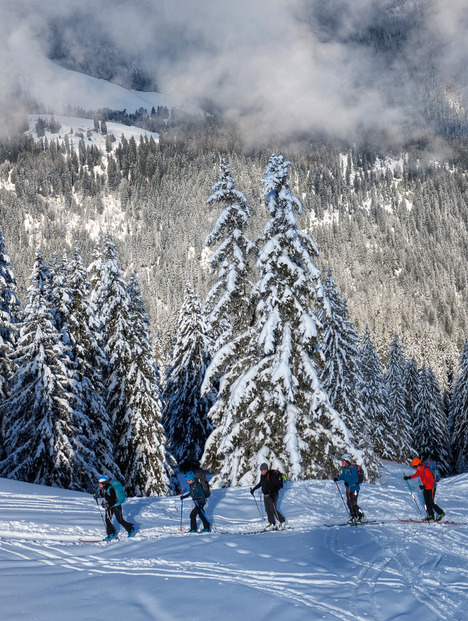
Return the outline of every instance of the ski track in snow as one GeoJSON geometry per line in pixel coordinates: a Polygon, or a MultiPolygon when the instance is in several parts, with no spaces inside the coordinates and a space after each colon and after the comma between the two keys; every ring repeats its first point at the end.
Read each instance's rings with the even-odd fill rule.
{"type": "MultiPolygon", "coordinates": [[[[36,494],[0,492],[0,568],[3,574],[20,563],[32,575],[42,567],[85,575],[192,582],[208,581],[216,588],[245,589],[264,598],[280,600],[284,610],[303,611],[307,618],[341,620],[352,618],[358,621],[423,618],[427,621],[467,619],[463,606],[468,602],[468,527],[430,524],[400,524],[395,514],[378,515],[378,509],[388,494],[388,488],[368,487],[362,497],[368,515],[387,522],[368,526],[325,528],[331,510],[340,515],[340,500],[327,482],[304,482],[288,486],[283,503],[291,531],[241,535],[263,526],[246,489],[213,491],[212,511],[218,531],[207,535],[179,534],[180,506],[175,498],[129,499],[123,515],[138,522],[139,530],[134,539],[107,543],[78,543],[80,537],[101,537],[103,532],[102,513],[88,495],[31,486],[36,494]]],[[[390,508],[411,510],[411,498],[396,487],[389,502],[390,508]]],[[[467,487],[461,486],[452,497],[457,507],[451,514],[466,523],[468,514],[460,500],[467,487]]],[[[184,512],[183,527],[187,527],[189,506],[184,512]]],[[[446,493],[442,506],[449,507],[450,494],[446,493]]]]}

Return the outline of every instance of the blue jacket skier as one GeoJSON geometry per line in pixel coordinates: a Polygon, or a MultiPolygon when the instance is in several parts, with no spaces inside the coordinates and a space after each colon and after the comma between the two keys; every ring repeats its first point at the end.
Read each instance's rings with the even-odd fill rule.
{"type": "Polygon", "coordinates": [[[357,503],[360,487],[358,480],[358,470],[355,464],[352,463],[352,456],[348,453],[341,455],[342,471],[339,476],[334,478],[334,481],[343,480],[346,488],[347,503],[351,518],[348,522],[351,524],[361,523],[364,517],[364,513],[360,508],[357,503]]]}
{"type": "Polygon", "coordinates": [[[115,488],[111,480],[105,475],[101,475],[98,480],[99,487],[104,496],[104,499],[101,504],[106,510],[105,521],[107,532],[106,541],[116,539],[116,530],[112,523],[112,520],[114,516],[119,524],[127,531],[129,537],[133,537],[136,531],[134,524],[129,523],[123,518],[122,509],[122,503],[119,499],[115,488]]]}
{"type": "Polygon", "coordinates": [[[197,532],[197,516],[200,516],[203,526],[202,533],[209,532],[211,531],[211,526],[207,518],[203,509],[206,503],[206,497],[202,485],[197,481],[193,472],[189,471],[185,476],[186,480],[189,485],[189,492],[180,498],[183,499],[190,497],[193,499],[195,505],[190,514],[190,532],[193,533],[197,532]]]}

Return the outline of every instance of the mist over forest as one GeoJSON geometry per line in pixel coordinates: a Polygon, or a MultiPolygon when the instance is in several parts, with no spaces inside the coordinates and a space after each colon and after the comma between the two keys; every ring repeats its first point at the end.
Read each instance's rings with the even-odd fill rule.
{"type": "Polygon", "coordinates": [[[175,12],[169,2],[101,2],[98,12],[89,0],[58,3],[6,1],[0,9],[1,162],[0,221],[23,301],[36,246],[40,244],[47,257],[69,251],[74,238],[79,241],[85,259],[90,262],[97,233],[109,229],[115,236],[122,265],[137,269],[152,323],[152,335],[166,354],[170,345],[173,319],[182,302],[185,281],[190,281],[203,299],[212,281],[205,240],[218,214],[205,203],[218,176],[221,157],[226,157],[240,190],[245,192],[253,215],[249,232],[252,239],[262,231],[266,218],[261,182],[270,153],[281,153],[292,162],[291,187],[305,207],[298,221],[319,245],[321,271],[331,266],[360,334],[368,327],[385,362],[391,337],[398,332],[408,354],[433,367],[444,384],[447,367],[455,365],[466,337],[467,216],[465,171],[468,167],[466,97],[466,9],[462,2],[438,3],[428,0],[387,0],[379,4],[366,0],[236,2],[229,4],[205,0],[196,3],[181,0],[175,12]],[[142,92],[160,91],[207,111],[206,117],[146,110],[82,110],[83,115],[135,125],[159,133],[159,142],[120,141],[117,135],[114,153],[95,151],[85,137],[69,136],[72,149],[42,141],[21,138],[27,115],[70,112],[74,71],[142,92]],[[70,71],[57,79],[52,64],[70,71]]]}

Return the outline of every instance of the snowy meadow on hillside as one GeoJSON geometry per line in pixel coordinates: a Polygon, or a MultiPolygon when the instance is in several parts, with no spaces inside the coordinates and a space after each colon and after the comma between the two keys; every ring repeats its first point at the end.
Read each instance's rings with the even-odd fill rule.
{"type": "MultiPolygon", "coordinates": [[[[468,594],[468,474],[445,479],[439,486],[438,499],[449,519],[465,524],[461,526],[398,523],[398,518],[419,517],[401,475],[410,468],[385,462],[378,485],[363,485],[360,503],[368,518],[380,522],[359,527],[324,526],[344,521],[347,516],[333,481],[307,481],[288,483],[281,496],[280,508],[288,519],[289,531],[246,535],[264,526],[248,488],[214,490],[206,510],[217,531],[206,535],[180,534],[180,498],[130,498],[124,506],[124,514],[138,524],[139,532],[133,541],[124,536],[118,542],[85,544],[78,539],[100,537],[105,531],[92,495],[1,479],[0,484],[0,567],[3,587],[2,614],[9,621],[81,621],[108,618],[132,621],[195,621],[221,619],[266,621],[273,618],[300,621],[306,619],[374,621],[409,620],[413,619],[464,621],[468,594]]],[[[187,530],[189,508],[184,502],[183,525],[187,530]]]]}

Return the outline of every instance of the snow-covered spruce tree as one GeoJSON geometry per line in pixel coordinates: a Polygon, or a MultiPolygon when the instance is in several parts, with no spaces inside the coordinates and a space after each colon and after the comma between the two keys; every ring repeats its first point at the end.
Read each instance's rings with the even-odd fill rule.
{"type": "Polygon", "coordinates": [[[317,369],[324,361],[318,346],[320,325],[312,310],[322,305],[324,296],[318,270],[311,259],[318,255],[317,247],[310,237],[298,229],[293,210],[301,210],[300,202],[290,192],[288,182],[289,162],[274,154],[269,161],[263,182],[266,205],[271,217],[258,244],[262,245],[258,260],[259,280],[251,293],[255,305],[255,315],[251,326],[216,353],[204,383],[205,390],[213,377],[221,376],[218,398],[209,415],[215,428],[206,444],[202,467],[216,472],[215,485],[222,486],[250,484],[257,478],[259,464],[264,461],[282,470],[292,480],[327,477],[335,471],[335,457],[345,450],[360,456],[352,444],[346,426],[331,405],[321,385],[317,369]]]}
{"type": "Polygon", "coordinates": [[[405,397],[405,406],[410,423],[411,433],[412,438],[412,421],[414,417],[414,407],[417,401],[418,397],[419,374],[416,362],[414,358],[410,358],[405,365],[403,375],[403,390],[405,397]]]}
{"type": "Polygon", "coordinates": [[[382,372],[382,365],[379,357],[372,342],[369,330],[367,326],[359,348],[362,384],[359,388],[362,398],[362,402],[366,409],[366,413],[371,425],[374,449],[378,456],[384,459],[396,459],[398,452],[398,436],[391,423],[388,404],[388,395],[382,372]]]}
{"type": "Polygon", "coordinates": [[[437,462],[442,473],[447,476],[451,471],[451,465],[447,422],[444,412],[441,394],[437,381],[431,368],[423,366],[419,374],[418,402],[415,404],[413,426],[413,444],[417,454],[422,459],[432,459],[437,462]]]}
{"type": "Polygon", "coordinates": [[[2,432],[6,456],[0,464],[0,476],[31,482],[80,490],[88,488],[89,482],[88,461],[91,455],[76,451],[76,440],[80,431],[74,428],[74,382],[70,359],[55,326],[49,302],[45,293],[47,270],[39,250],[36,257],[28,293],[28,302],[24,310],[14,361],[18,365],[11,382],[11,396],[2,404],[3,422],[2,432]]]}
{"type": "Polygon", "coordinates": [[[323,323],[322,338],[322,348],[325,362],[320,374],[323,388],[328,394],[332,407],[338,412],[350,432],[353,442],[363,451],[368,477],[373,481],[378,475],[379,462],[374,452],[372,443],[370,422],[361,399],[361,395],[359,389],[362,385],[361,371],[358,347],[359,336],[354,324],[350,319],[347,303],[341,294],[337,284],[333,277],[331,268],[329,268],[324,282],[324,291],[329,310],[319,309],[318,318],[323,323]]]}
{"type": "Polygon", "coordinates": [[[152,416],[158,417],[158,387],[157,378],[152,368],[153,356],[143,364],[142,358],[147,352],[145,343],[139,341],[142,335],[141,328],[138,335],[135,324],[136,317],[127,283],[118,264],[116,247],[111,235],[105,235],[103,242],[102,255],[95,253],[95,261],[87,268],[94,277],[94,287],[90,297],[99,309],[104,348],[108,362],[104,380],[107,392],[107,409],[110,414],[115,451],[114,458],[122,473],[125,485],[130,494],[166,494],[169,490],[169,484],[157,462],[158,448],[151,445],[157,420],[151,420],[152,416]],[[138,386],[133,385],[138,380],[138,386]]]}
{"type": "Polygon", "coordinates": [[[395,335],[389,347],[389,358],[386,371],[384,378],[387,390],[390,418],[393,430],[398,439],[396,459],[404,461],[410,459],[413,453],[412,444],[412,426],[410,417],[406,409],[406,403],[404,385],[405,358],[397,335],[395,335]]]}
{"type": "Polygon", "coordinates": [[[126,487],[132,495],[142,496],[159,495],[169,495],[177,489],[177,481],[174,473],[175,461],[166,448],[166,438],[161,421],[161,407],[159,374],[150,340],[149,321],[144,305],[136,273],[132,272],[129,279],[128,291],[130,300],[130,317],[133,330],[133,338],[130,344],[132,359],[127,378],[128,385],[127,404],[127,412],[131,413],[127,425],[127,434],[128,468],[126,474],[126,487]]]}
{"type": "Polygon", "coordinates": [[[12,357],[16,340],[18,318],[17,314],[19,307],[19,302],[16,295],[16,278],[10,263],[10,258],[5,249],[5,241],[2,233],[0,231],[0,403],[9,395],[9,381],[15,369],[15,365],[12,361],[12,357]]]}
{"type": "Polygon", "coordinates": [[[104,473],[110,476],[120,476],[120,471],[115,461],[110,420],[106,405],[106,393],[103,382],[102,370],[106,369],[107,361],[102,347],[99,316],[97,309],[89,298],[90,285],[87,276],[87,272],[82,260],[78,246],[77,245],[66,267],[67,277],[62,283],[62,290],[65,294],[60,304],[62,310],[60,314],[55,313],[55,318],[61,318],[61,332],[63,340],[68,346],[68,354],[72,361],[76,379],[76,390],[80,407],[74,408],[75,426],[81,430],[82,443],[93,452],[89,463],[89,470],[93,477],[93,486],[96,486],[96,474],[104,473]]]}
{"type": "Polygon", "coordinates": [[[218,270],[218,279],[207,294],[205,305],[205,313],[207,317],[207,329],[212,338],[219,339],[214,347],[214,351],[231,338],[233,329],[235,334],[243,330],[248,319],[248,311],[247,306],[251,284],[249,280],[249,257],[256,247],[246,236],[244,232],[248,224],[250,216],[246,196],[235,188],[235,182],[225,158],[221,162],[221,173],[218,181],[212,188],[213,193],[207,200],[207,205],[221,204],[225,206],[212,231],[206,238],[206,245],[210,247],[219,244],[210,261],[213,270],[218,270]]]}
{"type": "Polygon", "coordinates": [[[450,404],[450,427],[453,429],[451,441],[453,456],[456,472],[461,473],[468,472],[468,342],[466,342],[463,348],[458,367],[458,375],[454,387],[452,398],[450,404]]]}
{"type": "Polygon", "coordinates": [[[168,438],[168,447],[182,469],[198,468],[206,440],[212,428],[207,414],[213,402],[212,392],[202,398],[200,391],[209,360],[206,326],[200,302],[192,287],[187,282],[185,292],[185,298],[179,313],[174,343],[170,356],[166,374],[166,383],[163,395],[163,422],[168,438]]]}

